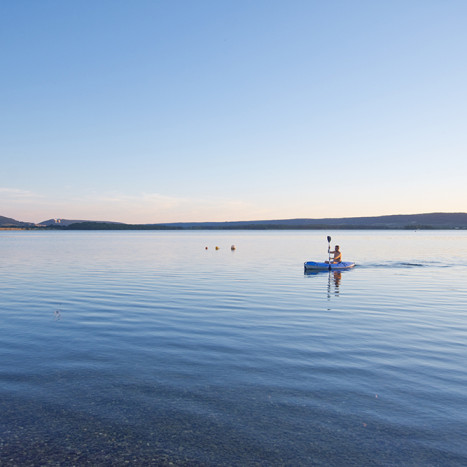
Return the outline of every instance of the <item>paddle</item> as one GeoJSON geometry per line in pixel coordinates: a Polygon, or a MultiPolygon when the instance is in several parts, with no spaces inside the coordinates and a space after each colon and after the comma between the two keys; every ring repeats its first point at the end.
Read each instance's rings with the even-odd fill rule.
{"type": "Polygon", "coordinates": [[[329,270],[331,270],[330,252],[330,246],[331,240],[331,236],[327,236],[328,246],[328,258],[329,270]]]}

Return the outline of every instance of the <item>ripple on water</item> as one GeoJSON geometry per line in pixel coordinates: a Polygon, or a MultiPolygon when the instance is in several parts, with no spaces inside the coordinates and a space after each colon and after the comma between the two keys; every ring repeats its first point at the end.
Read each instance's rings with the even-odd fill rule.
{"type": "Polygon", "coordinates": [[[49,462],[67,465],[90,463],[108,465],[129,462],[137,465],[170,463],[196,465],[465,465],[467,457],[464,436],[467,428],[465,378],[467,325],[466,310],[465,268],[446,262],[451,241],[420,235],[375,233],[369,240],[350,233],[338,233],[359,267],[341,274],[303,275],[303,262],[324,240],[316,233],[274,233],[261,235],[253,233],[186,235],[151,233],[50,235],[5,237],[0,250],[11,265],[3,279],[0,309],[0,409],[2,413],[1,461],[12,459],[18,466],[49,462]],[[230,248],[205,251],[205,244],[224,244],[230,248]],[[417,249],[431,252],[426,260],[417,249]]]}

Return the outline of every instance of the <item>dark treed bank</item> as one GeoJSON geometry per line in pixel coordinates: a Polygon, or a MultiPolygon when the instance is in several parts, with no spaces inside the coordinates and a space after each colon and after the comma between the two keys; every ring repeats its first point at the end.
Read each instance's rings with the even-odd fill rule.
{"type": "Polygon", "coordinates": [[[250,224],[242,226],[236,225],[205,226],[199,225],[190,226],[152,225],[141,225],[121,224],[117,225],[104,223],[90,223],[80,223],[72,224],[66,227],[46,227],[46,229],[59,230],[180,230],[275,230],[327,230],[331,229],[340,230],[391,230],[389,229],[414,230],[457,229],[462,229],[459,227],[436,227],[428,225],[417,225],[417,224],[398,227],[356,225],[325,225],[327,224],[309,226],[305,225],[296,225],[292,224],[288,225],[250,224]]]}

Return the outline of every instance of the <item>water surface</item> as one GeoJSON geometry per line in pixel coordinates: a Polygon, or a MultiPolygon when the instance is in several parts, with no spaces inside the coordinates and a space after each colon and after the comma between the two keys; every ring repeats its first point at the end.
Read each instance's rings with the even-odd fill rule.
{"type": "Polygon", "coordinates": [[[125,464],[250,465],[467,465],[467,399],[465,363],[467,359],[467,233],[462,231],[400,231],[276,232],[229,231],[225,232],[1,232],[0,373],[0,463],[4,465],[121,465],[125,464]],[[345,260],[357,262],[356,269],[338,274],[304,274],[303,261],[327,259],[327,233],[340,245],[345,260]]]}

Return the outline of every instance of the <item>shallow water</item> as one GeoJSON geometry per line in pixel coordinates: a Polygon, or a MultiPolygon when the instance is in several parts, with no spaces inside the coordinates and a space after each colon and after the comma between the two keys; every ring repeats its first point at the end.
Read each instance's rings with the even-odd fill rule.
{"type": "Polygon", "coordinates": [[[356,269],[339,273],[304,274],[303,261],[327,259],[327,232],[229,232],[1,232],[0,373],[0,465],[152,464],[225,465],[467,465],[467,396],[465,363],[467,359],[467,231],[340,231],[329,234],[340,244],[345,261],[356,261],[356,269]]]}

